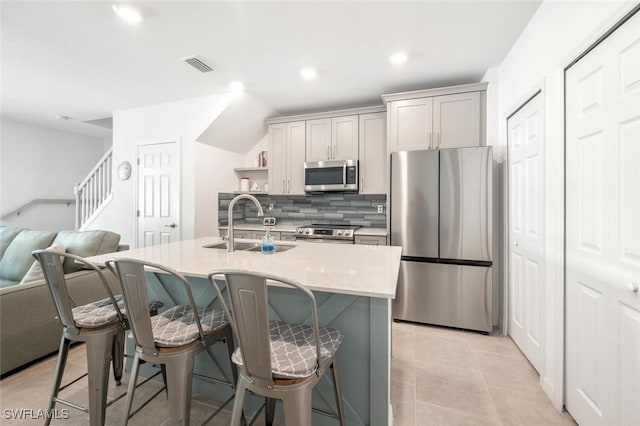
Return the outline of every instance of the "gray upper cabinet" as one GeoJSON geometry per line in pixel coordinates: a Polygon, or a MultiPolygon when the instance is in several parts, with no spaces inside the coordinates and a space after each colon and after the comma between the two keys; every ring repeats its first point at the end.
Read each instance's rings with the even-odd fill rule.
{"type": "Polygon", "coordinates": [[[360,183],[359,188],[361,194],[384,194],[387,192],[388,180],[388,165],[386,135],[386,115],[383,111],[378,113],[364,114],[359,116],[359,172],[360,183]]]}
{"type": "Polygon", "coordinates": [[[294,122],[273,124],[269,124],[269,136],[268,140],[269,146],[269,194],[284,194],[299,195],[304,194],[304,172],[305,150],[305,121],[294,122]]]}
{"type": "Polygon", "coordinates": [[[391,102],[388,106],[391,151],[396,151],[430,149],[432,146],[433,132],[433,98],[418,98],[391,102]]]}
{"type": "Polygon", "coordinates": [[[306,161],[316,161],[331,160],[331,119],[318,119],[314,120],[306,120],[306,161]]]}
{"type": "Polygon", "coordinates": [[[475,84],[385,95],[382,96],[387,104],[389,134],[389,148],[391,152],[398,151],[477,146],[485,145],[486,119],[486,83],[475,84]]]}
{"type": "Polygon", "coordinates": [[[306,161],[343,160],[354,159],[358,160],[358,115],[344,116],[311,120],[306,120],[306,161]]]}
{"type": "Polygon", "coordinates": [[[481,116],[480,107],[480,93],[479,91],[433,97],[433,148],[471,147],[481,145],[481,131],[480,120],[481,116]]]}

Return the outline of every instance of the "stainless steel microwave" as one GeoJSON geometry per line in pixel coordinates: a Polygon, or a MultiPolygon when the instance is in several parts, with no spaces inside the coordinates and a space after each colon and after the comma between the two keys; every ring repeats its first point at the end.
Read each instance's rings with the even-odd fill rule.
{"type": "Polygon", "coordinates": [[[308,162],[304,163],[304,188],[306,192],[327,192],[331,191],[358,192],[358,160],[332,160],[330,161],[308,162]]]}

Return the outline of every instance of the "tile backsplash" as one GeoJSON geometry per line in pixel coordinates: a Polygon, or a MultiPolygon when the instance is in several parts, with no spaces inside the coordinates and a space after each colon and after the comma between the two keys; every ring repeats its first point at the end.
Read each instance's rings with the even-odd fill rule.
{"type": "MultiPolygon", "coordinates": [[[[276,217],[278,224],[285,224],[303,225],[314,223],[324,223],[358,225],[365,227],[386,228],[386,195],[365,195],[345,193],[326,193],[295,196],[285,196],[261,194],[255,195],[261,204],[266,216],[276,217]],[[384,213],[377,213],[378,205],[384,206],[384,213]],[[273,204],[273,211],[268,210],[270,204],[273,204]]],[[[233,215],[234,223],[252,223],[261,224],[263,219],[257,216],[257,208],[251,201],[241,200],[235,206],[233,215]]],[[[218,193],[218,226],[228,226],[228,211],[229,203],[237,195],[232,193],[218,193]]]]}

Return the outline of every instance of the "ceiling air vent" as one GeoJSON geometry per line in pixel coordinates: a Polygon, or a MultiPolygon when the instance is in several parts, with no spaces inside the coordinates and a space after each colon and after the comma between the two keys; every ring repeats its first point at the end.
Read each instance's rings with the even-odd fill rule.
{"type": "Polygon", "coordinates": [[[197,69],[203,73],[209,72],[213,70],[213,69],[202,61],[199,57],[195,56],[191,56],[182,59],[183,61],[197,69]]]}

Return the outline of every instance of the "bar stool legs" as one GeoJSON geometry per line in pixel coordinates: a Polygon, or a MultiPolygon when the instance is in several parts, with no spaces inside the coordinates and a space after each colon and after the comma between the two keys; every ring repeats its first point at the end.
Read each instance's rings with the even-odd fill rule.
{"type": "MultiPolygon", "coordinates": [[[[70,335],[65,331],[62,338],[57,361],[53,388],[48,408],[50,414],[57,402],[77,408],[82,408],[58,398],[63,377],[71,341],[82,341],[86,343],[86,350],[89,402],[89,408],[90,426],[104,426],[106,411],[109,370],[113,352],[115,336],[122,333],[122,328],[110,326],[105,328],[83,332],[79,335],[70,335]]],[[[45,426],[50,424],[52,415],[46,417],[45,426]]],[[[119,360],[114,359],[114,363],[119,360]]],[[[122,363],[122,358],[118,362],[122,363]]]]}
{"type": "Polygon", "coordinates": [[[344,413],[343,402],[340,383],[337,357],[335,357],[331,365],[332,375],[332,379],[334,387],[334,391],[336,400],[337,412],[339,419],[341,425],[346,425],[344,417],[344,413]]]}
{"type": "MultiPolygon", "coordinates": [[[[56,366],[55,373],[54,383],[49,404],[46,412],[51,413],[54,408],[59,393],[68,355],[71,342],[63,336],[61,340],[56,366]]],[[[48,426],[51,422],[51,416],[47,416],[45,422],[45,426],[48,426]]]]}
{"type": "Polygon", "coordinates": [[[114,338],[114,330],[112,329],[106,332],[100,331],[88,338],[86,347],[87,355],[88,377],[89,404],[90,426],[99,426],[104,425],[105,420],[107,396],[109,371],[114,338]]]}
{"type": "Polygon", "coordinates": [[[120,386],[124,368],[125,348],[125,330],[121,330],[123,331],[114,335],[112,353],[112,357],[113,373],[116,386],[120,386]]]}

